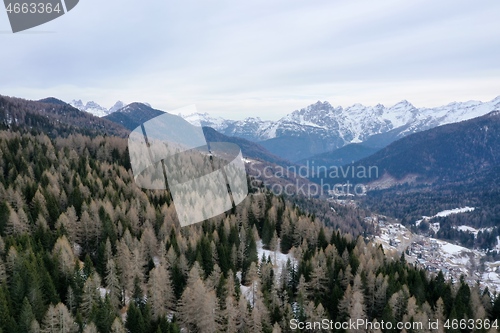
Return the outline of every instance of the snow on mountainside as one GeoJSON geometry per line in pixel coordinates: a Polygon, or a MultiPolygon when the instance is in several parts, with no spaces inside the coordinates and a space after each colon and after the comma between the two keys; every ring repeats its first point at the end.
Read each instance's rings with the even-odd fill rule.
{"type": "Polygon", "coordinates": [[[250,117],[240,121],[230,120],[226,120],[220,117],[215,118],[206,113],[195,113],[186,116],[180,115],[189,122],[195,125],[201,123],[201,125],[210,127],[228,136],[234,136],[254,141],[260,141],[259,137],[269,137],[264,132],[272,125],[272,121],[263,121],[259,118],[250,117]]]}
{"type": "Polygon", "coordinates": [[[85,104],[80,100],[72,100],[69,104],[74,107],[80,110],[80,111],[84,111],[92,114],[98,117],[103,117],[112,113],[124,107],[126,105],[122,101],[118,101],[109,109],[106,108],[92,101],[90,101],[85,104]]]}
{"type": "Polygon", "coordinates": [[[245,137],[255,141],[262,141],[279,137],[288,136],[296,137],[302,134],[315,135],[324,139],[339,138],[346,144],[363,142],[370,136],[396,130],[399,137],[438,126],[470,119],[487,114],[492,111],[500,109],[500,96],[489,102],[472,101],[464,102],[454,102],[447,105],[433,108],[417,108],[405,100],[389,107],[379,104],[375,106],[366,106],[357,104],[344,108],[340,106],[335,107],[326,102],[318,102],[300,110],[296,110],[277,121],[264,121],[259,118],[248,118],[241,121],[227,120],[211,117],[207,114],[187,115],[186,120],[191,121],[195,115],[200,118],[203,125],[212,127],[226,135],[245,137]]]}
{"type": "Polygon", "coordinates": [[[197,125],[201,123],[202,126],[207,126],[211,127],[216,130],[221,130],[227,127],[226,124],[227,120],[224,119],[219,117],[215,118],[216,117],[212,117],[207,113],[195,113],[185,116],[179,114],[179,116],[181,116],[186,120],[191,123],[195,125],[197,125]]]}

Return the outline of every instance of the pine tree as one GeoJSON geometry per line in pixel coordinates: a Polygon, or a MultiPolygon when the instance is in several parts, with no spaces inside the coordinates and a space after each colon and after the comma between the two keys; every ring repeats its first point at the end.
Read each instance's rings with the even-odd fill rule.
{"type": "Polygon", "coordinates": [[[146,333],[144,320],[141,312],[134,302],[130,302],[129,307],[127,313],[127,320],[125,325],[126,329],[130,332],[139,333],[146,333]]]}
{"type": "Polygon", "coordinates": [[[35,319],[35,317],[31,306],[27,298],[24,298],[18,322],[18,325],[20,332],[30,332],[32,323],[35,319]]]}

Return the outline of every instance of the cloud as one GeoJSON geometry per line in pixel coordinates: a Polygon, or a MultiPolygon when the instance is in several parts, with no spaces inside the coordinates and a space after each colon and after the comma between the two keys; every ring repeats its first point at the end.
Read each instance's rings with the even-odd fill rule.
{"type": "Polygon", "coordinates": [[[449,102],[455,99],[491,99],[500,93],[500,71],[497,58],[500,51],[500,24],[496,17],[500,9],[500,2],[491,0],[479,2],[445,0],[441,1],[318,1],[308,2],[289,0],[266,1],[260,0],[243,2],[222,0],[167,2],[116,0],[103,1],[85,0],[66,15],[34,30],[42,33],[7,34],[9,27],[4,11],[0,16],[0,39],[7,52],[0,52],[0,93],[29,98],[40,98],[51,95],[68,100],[75,98],[92,99],[110,107],[118,98],[127,101],[147,101],[156,107],[168,110],[195,103],[201,111],[237,118],[253,115],[276,118],[312,102],[334,98],[331,102],[350,104],[361,102],[389,104],[405,98],[416,104],[449,102]]]}

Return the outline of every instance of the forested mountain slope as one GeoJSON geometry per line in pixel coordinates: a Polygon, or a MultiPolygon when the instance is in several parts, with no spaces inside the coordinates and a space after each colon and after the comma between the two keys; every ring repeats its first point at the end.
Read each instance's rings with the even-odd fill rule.
{"type": "Polygon", "coordinates": [[[500,112],[496,111],[484,116],[458,123],[443,126],[408,136],[392,144],[371,156],[356,163],[352,166],[378,166],[380,179],[372,180],[369,185],[373,190],[363,199],[370,209],[391,216],[402,219],[404,223],[412,225],[423,216],[431,216],[443,210],[467,206],[476,208],[471,213],[442,217],[435,221],[440,223],[439,231],[425,230],[426,224],[421,225],[421,230],[433,237],[450,240],[458,241],[464,246],[486,250],[496,249],[500,228],[500,112]],[[460,230],[460,226],[472,227],[481,231],[476,235],[464,229],[460,230]]]}
{"type": "Polygon", "coordinates": [[[5,129],[9,128],[14,130],[33,131],[42,131],[53,138],[60,136],[67,136],[72,133],[79,133],[87,135],[113,135],[125,137],[127,134],[126,130],[121,126],[110,121],[96,117],[88,113],[79,110],[55,98],[47,98],[40,101],[31,101],[23,99],[4,96],[0,95],[0,128],[5,129]]]}
{"type": "MultiPolygon", "coordinates": [[[[180,228],[176,221],[174,207],[166,191],[143,191],[133,183],[124,139],[113,137],[72,135],[51,139],[45,134],[23,134],[0,130],[0,332],[135,332],[249,332],[291,332],[290,320],[319,320],[326,318],[338,321],[363,318],[376,322],[419,321],[452,318],[494,319],[500,316],[500,299],[461,282],[452,285],[441,276],[429,277],[425,271],[408,266],[405,261],[386,257],[382,249],[323,226],[323,221],[313,215],[305,214],[292,204],[268,193],[254,193],[233,211],[196,225],[180,228]],[[258,240],[269,250],[293,254],[295,260],[278,265],[272,255],[267,258],[258,258],[258,240]],[[251,290],[251,298],[243,294],[242,289],[251,290]]],[[[345,223],[350,210],[339,210],[334,224],[345,223]]]]}
{"type": "Polygon", "coordinates": [[[355,165],[377,165],[381,177],[384,173],[399,180],[411,175],[418,177],[418,182],[444,183],[464,180],[490,171],[500,164],[500,111],[496,111],[483,116],[470,120],[438,127],[408,136],[397,141],[369,157],[363,159],[355,165]]]}

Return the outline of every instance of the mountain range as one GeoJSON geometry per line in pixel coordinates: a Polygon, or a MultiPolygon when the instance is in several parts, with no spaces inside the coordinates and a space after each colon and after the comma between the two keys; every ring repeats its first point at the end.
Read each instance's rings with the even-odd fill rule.
{"type": "Polygon", "coordinates": [[[272,153],[294,162],[312,157],[317,154],[332,151],[352,143],[363,143],[365,147],[382,148],[404,136],[442,125],[462,121],[484,115],[500,108],[500,96],[488,102],[473,101],[463,102],[454,102],[443,106],[432,108],[418,108],[405,100],[389,107],[379,104],[375,106],[366,106],[359,104],[344,108],[340,106],[333,107],[329,102],[318,102],[307,107],[293,112],[276,121],[265,121],[258,118],[248,118],[244,120],[237,121],[211,117],[206,114],[195,114],[184,117],[189,121],[196,119],[200,119],[203,125],[211,127],[228,136],[236,136],[258,142],[272,153]]]}
{"type": "Polygon", "coordinates": [[[93,101],[90,101],[85,104],[80,100],[72,100],[68,104],[80,110],[80,111],[84,111],[92,114],[98,117],[103,117],[112,113],[126,106],[124,102],[118,100],[112,107],[108,109],[100,105],[93,101]]]}
{"type": "Polygon", "coordinates": [[[437,184],[465,182],[491,172],[497,172],[500,166],[500,111],[492,111],[486,115],[469,120],[442,126],[410,135],[399,140],[371,155],[351,165],[355,168],[373,166],[377,167],[380,178],[370,183],[372,188],[383,188],[396,183],[437,184]]]}
{"type": "MultiPolygon", "coordinates": [[[[339,163],[340,160],[325,158],[325,153],[331,153],[340,148],[348,146],[341,154],[348,163],[367,156],[371,153],[407,135],[443,125],[479,117],[500,108],[500,96],[488,102],[473,101],[463,102],[454,102],[443,106],[431,108],[418,108],[405,100],[389,107],[379,104],[375,106],[365,106],[358,103],[348,107],[333,106],[328,102],[319,102],[295,111],[276,121],[263,120],[257,117],[250,117],[243,120],[229,120],[218,117],[213,117],[206,113],[199,113],[183,116],[186,120],[192,123],[201,122],[202,126],[210,127],[227,136],[241,138],[256,142],[280,158],[299,163],[305,163],[309,160],[320,160],[324,163],[339,163]],[[364,151],[353,144],[363,143],[364,151]]],[[[123,111],[114,118],[121,117],[118,121],[127,127],[125,123],[130,121],[125,104],[119,101],[111,108],[107,109],[94,102],[83,103],[79,100],[70,102],[72,106],[100,117],[111,117],[110,120],[114,120],[113,113],[123,111]]],[[[153,110],[148,103],[141,103],[149,108],[148,112],[153,110]]],[[[146,114],[144,118],[148,118],[151,114],[146,114]]]]}
{"type": "MultiPolygon", "coordinates": [[[[238,137],[230,137],[218,132],[212,128],[204,126],[203,128],[205,136],[208,142],[231,142],[237,144],[241,149],[244,156],[263,161],[284,166],[290,163],[270,153],[264,148],[257,143],[238,137]]],[[[102,118],[118,124],[131,131],[148,120],[164,114],[164,111],[155,109],[148,105],[136,102],[128,105],[125,107],[102,118]]],[[[171,116],[177,117],[175,114],[171,116]]]]}

